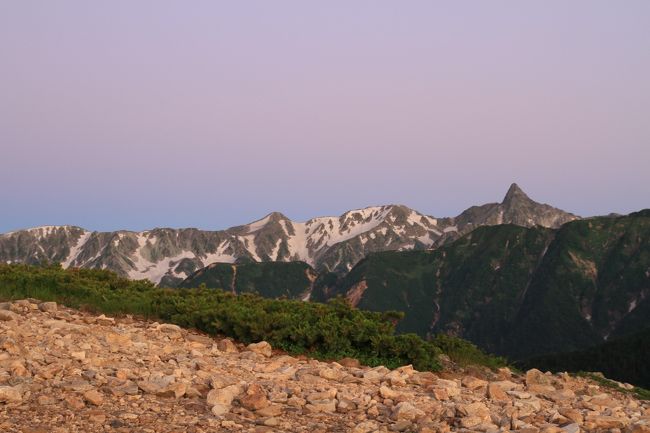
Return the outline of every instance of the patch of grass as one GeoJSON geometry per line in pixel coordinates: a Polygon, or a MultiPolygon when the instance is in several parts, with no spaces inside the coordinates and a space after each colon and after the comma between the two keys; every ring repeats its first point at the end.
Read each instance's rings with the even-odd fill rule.
{"type": "Polygon", "coordinates": [[[645,389],[640,387],[635,387],[631,389],[628,389],[620,387],[617,382],[606,378],[599,374],[591,372],[584,372],[583,371],[575,373],[575,376],[587,378],[596,382],[600,385],[607,388],[623,393],[631,395],[641,400],[650,400],[650,390],[645,389]]]}
{"type": "Polygon", "coordinates": [[[438,371],[441,367],[437,356],[446,351],[452,359],[465,364],[472,363],[493,367],[504,365],[501,359],[487,355],[468,342],[455,338],[441,336],[430,342],[414,334],[395,334],[395,326],[404,314],[395,311],[373,312],[353,308],[343,298],[335,298],[324,304],[283,299],[269,299],[250,293],[238,295],[218,289],[196,288],[159,288],[147,280],[135,281],[122,278],[109,271],[88,269],[63,269],[58,265],[45,266],[9,265],[0,264],[0,299],[8,300],[27,298],[55,301],[70,307],[110,314],[132,314],[145,318],[167,321],[184,327],[197,329],[212,335],[224,335],[245,343],[265,340],[274,346],[294,354],[304,354],[321,359],[338,359],[351,356],[370,366],[384,365],[390,368],[411,364],[418,370],[438,371]]]}
{"type": "Polygon", "coordinates": [[[433,343],[455,363],[463,367],[474,365],[478,365],[485,366],[492,369],[509,366],[505,358],[495,356],[487,354],[471,343],[462,339],[442,334],[438,334],[433,340],[433,343]]]}

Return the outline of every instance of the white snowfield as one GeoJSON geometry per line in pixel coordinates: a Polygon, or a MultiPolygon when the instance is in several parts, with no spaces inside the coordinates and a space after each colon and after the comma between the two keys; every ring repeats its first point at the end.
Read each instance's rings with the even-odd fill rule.
{"type": "Polygon", "coordinates": [[[414,247],[416,241],[427,247],[431,247],[444,230],[437,226],[437,219],[403,207],[387,205],[349,211],[340,216],[319,217],[303,222],[292,221],[280,215],[272,235],[274,239],[268,251],[261,246],[261,238],[268,236],[267,230],[273,222],[272,214],[234,230],[230,229],[223,231],[225,238],[211,251],[200,251],[195,248],[182,248],[170,255],[152,255],[159,241],[155,230],[136,232],[118,231],[93,254],[86,253],[92,248],[96,248],[99,232],[93,232],[71,226],[45,226],[4,234],[0,237],[16,236],[17,233],[28,232],[41,241],[46,241],[50,238],[63,235],[73,239],[67,244],[68,254],[61,262],[63,267],[92,267],[105,268],[110,267],[101,259],[114,251],[124,252],[125,273],[131,279],[148,279],[157,284],[166,276],[183,279],[189,276],[188,270],[176,269],[185,258],[196,262],[196,269],[218,262],[225,263],[234,263],[240,256],[247,255],[254,260],[288,261],[301,260],[315,267],[319,258],[337,244],[356,240],[362,249],[372,242],[383,239],[386,246],[395,241],[388,237],[404,238],[403,244],[395,248],[408,249],[414,247]],[[400,218],[395,215],[395,211],[405,209],[407,216],[400,218]],[[135,250],[126,247],[129,242],[136,245],[135,250]]]}

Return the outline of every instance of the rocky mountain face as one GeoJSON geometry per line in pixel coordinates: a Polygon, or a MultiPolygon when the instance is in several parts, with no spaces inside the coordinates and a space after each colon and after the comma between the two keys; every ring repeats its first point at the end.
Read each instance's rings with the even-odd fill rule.
{"type": "Polygon", "coordinates": [[[35,264],[45,261],[62,263],[65,268],[69,266],[108,269],[133,279],[149,279],[157,284],[175,286],[195,271],[215,262],[226,263],[281,261],[303,261],[318,270],[345,273],[371,252],[399,250],[420,250],[438,247],[480,226],[510,223],[527,226],[559,227],[562,223],[578,218],[573,215],[529,199],[514,183],[502,202],[473,207],[454,218],[437,218],[425,215],[405,206],[391,205],[349,211],[338,217],[317,217],[304,222],[292,221],[280,213],[272,213],[255,222],[221,231],[159,228],[142,232],[121,231],[111,232],[92,232],[74,226],[46,226],[0,235],[0,262],[35,264]]]}
{"type": "Polygon", "coordinates": [[[55,303],[29,299],[0,304],[0,430],[9,433],[41,432],[62,433],[81,431],[150,432],[276,432],[315,433],[338,432],[362,433],[398,431],[425,433],[459,431],[485,432],[556,433],[600,432],[650,433],[650,404],[626,392],[631,385],[611,383],[618,389],[606,388],[589,379],[540,372],[533,369],[519,376],[504,368],[496,372],[474,368],[467,371],[450,363],[442,373],[420,372],[407,365],[393,370],[382,367],[368,368],[349,358],[333,362],[322,362],[302,357],[296,358],[275,350],[265,341],[245,346],[227,339],[215,338],[170,324],[93,315],[59,306],[55,303]]]}
{"type": "Polygon", "coordinates": [[[647,211],[616,218],[604,217],[570,222],[557,229],[503,225],[479,228],[454,242],[432,251],[386,252],[369,255],[346,275],[317,285],[311,299],[323,301],[337,295],[346,296],[356,307],[375,311],[396,310],[405,312],[406,316],[398,325],[398,330],[427,336],[441,332],[458,336],[471,341],[487,351],[517,359],[543,354],[581,349],[642,330],[650,325],[650,217],[647,211]]]}
{"type": "Polygon", "coordinates": [[[458,229],[450,232],[456,237],[469,232],[479,226],[489,225],[512,224],[524,227],[531,227],[540,226],[550,228],[557,228],[566,223],[578,219],[575,215],[561,211],[549,205],[538,203],[529,198],[519,186],[513,183],[510,187],[501,203],[491,203],[480,206],[473,206],[463,212],[455,218],[440,221],[444,224],[448,224],[458,229]]]}

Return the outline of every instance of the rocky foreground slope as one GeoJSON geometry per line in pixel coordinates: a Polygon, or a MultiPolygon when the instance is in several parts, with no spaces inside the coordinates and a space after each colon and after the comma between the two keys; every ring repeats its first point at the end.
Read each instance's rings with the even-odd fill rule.
{"type": "Polygon", "coordinates": [[[231,431],[260,432],[370,432],[381,431],[436,432],[461,431],[543,433],[576,433],[582,431],[650,433],[650,403],[604,388],[586,379],[546,374],[532,369],[521,377],[504,368],[497,373],[475,371],[472,375],[455,367],[443,373],[419,372],[408,366],[393,370],[363,367],[350,359],[327,363],[275,353],[266,342],[243,346],[170,325],[124,318],[107,318],[32,300],[0,304],[0,431],[29,433],[108,432],[198,432],[231,431]]]}

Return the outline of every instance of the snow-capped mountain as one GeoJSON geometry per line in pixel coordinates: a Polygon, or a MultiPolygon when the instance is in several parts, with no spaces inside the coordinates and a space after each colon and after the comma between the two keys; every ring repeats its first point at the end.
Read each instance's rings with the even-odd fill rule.
{"type": "Polygon", "coordinates": [[[15,263],[61,262],[63,266],[109,269],[134,279],[148,279],[162,285],[175,285],[197,270],[214,262],[261,261],[303,261],[322,271],[345,272],[369,253],[378,251],[434,248],[479,226],[507,223],[529,226],[536,225],[555,227],[578,217],[546,205],[538,204],[530,199],[513,183],[503,202],[470,208],[457,217],[436,219],[401,205],[378,206],[349,211],[338,217],[317,217],[304,222],[292,221],[280,213],[274,212],[255,222],[219,231],[159,228],[140,232],[125,231],[107,232],[91,232],[75,226],[47,226],[17,231],[0,235],[0,261],[15,263]]]}

